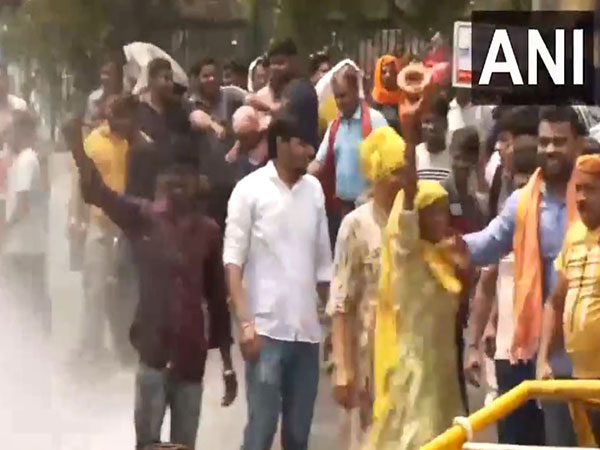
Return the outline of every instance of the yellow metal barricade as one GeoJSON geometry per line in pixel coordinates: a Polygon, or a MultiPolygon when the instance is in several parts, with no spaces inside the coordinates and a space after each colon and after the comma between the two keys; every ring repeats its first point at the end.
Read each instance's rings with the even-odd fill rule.
{"type": "Polygon", "coordinates": [[[584,402],[589,403],[600,402],[600,381],[576,380],[553,380],[549,381],[527,381],[501,396],[489,405],[483,408],[454,426],[420,449],[423,450],[460,450],[468,440],[470,433],[476,433],[504,418],[531,399],[543,399],[564,400],[571,404],[584,402]]]}

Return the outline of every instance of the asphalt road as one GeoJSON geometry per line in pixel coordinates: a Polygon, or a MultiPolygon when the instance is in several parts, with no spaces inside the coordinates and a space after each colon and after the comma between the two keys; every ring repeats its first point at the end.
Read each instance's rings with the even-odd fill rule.
{"type": "MultiPolygon", "coordinates": [[[[52,179],[52,191],[50,203],[49,289],[53,307],[53,335],[50,343],[23,331],[27,326],[26,320],[14,313],[9,299],[0,290],[1,308],[0,313],[10,325],[2,328],[0,334],[0,397],[4,406],[0,409],[0,431],[7,448],[18,450],[29,450],[33,448],[60,450],[83,450],[134,449],[133,410],[133,369],[124,369],[110,362],[88,369],[75,368],[78,362],[74,357],[74,350],[79,340],[82,309],[81,275],[68,269],[68,247],[65,233],[69,193],[68,154],[54,154],[51,161],[52,179]]],[[[221,368],[218,354],[210,354],[207,364],[202,412],[197,449],[213,449],[234,450],[240,447],[246,417],[242,362],[237,348],[233,354],[240,383],[239,397],[231,408],[220,407],[222,391],[221,368]]],[[[315,413],[310,446],[310,450],[348,450],[341,448],[340,424],[341,418],[340,411],[332,402],[327,376],[323,374],[315,413]]],[[[481,394],[473,392],[474,407],[481,403],[481,394]]],[[[168,416],[163,431],[165,440],[168,436],[168,416]]],[[[484,436],[484,440],[493,439],[493,433],[484,436]]],[[[277,442],[273,449],[280,449],[277,442]]]]}

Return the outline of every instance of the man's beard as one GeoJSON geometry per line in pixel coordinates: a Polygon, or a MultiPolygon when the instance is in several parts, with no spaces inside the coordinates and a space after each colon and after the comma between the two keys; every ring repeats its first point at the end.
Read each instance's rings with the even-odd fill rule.
{"type": "Polygon", "coordinates": [[[543,154],[539,156],[540,162],[540,166],[542,169],[544,176],[544,181],[552,183],[566,183],[570,180],[574,166],[573,162],[569,160],[562,154],[556,154],[552,156],[552,160],[556,162],[557,167],[550,169],[550,159],[547,155],[543,154]]]}

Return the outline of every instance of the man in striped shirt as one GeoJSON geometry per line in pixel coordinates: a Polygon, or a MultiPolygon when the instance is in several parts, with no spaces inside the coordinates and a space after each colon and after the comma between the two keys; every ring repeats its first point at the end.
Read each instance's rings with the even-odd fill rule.
{"type": "MultiPolygon", "coordinates": [[[[547,308],[545,315],[537,371],[538,378],[547,379],[554,377],[548,359],[554,337],[560,334],[554,318],[562,316],[563,329],[566,348],[572,360],[574,376],[581,379],[600,379],[600,155],[586,155],[578,159],[576,171],[576,196],[577,206],[581,219],[572,226],[567,233],[562,250],[555,263],[558,277],[551,299],[551,308],[547,308]]],[[[597,443],[600,443],[600,408],[588,410],[589,421],[597,443]]]]}
{"type": "Polygon", "coordinates": [[[415,150],[417,174],[419,179],[433,180],[443,182],[448,178],[451,172],[452,160],[447,143],[448,122],[447,117],[449,107],[446,99],[439,96],[431,100],[430,107],[422,116],[422,143],[417,146],[415,150]]]}

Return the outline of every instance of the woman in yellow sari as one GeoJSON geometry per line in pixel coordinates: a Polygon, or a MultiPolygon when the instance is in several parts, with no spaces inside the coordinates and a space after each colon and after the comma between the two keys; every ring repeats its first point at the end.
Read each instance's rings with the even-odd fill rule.
{"type": "Polygon", "coordinates": [[[447,193],[439,183],[431,181],[417,181],[414,169],[407,171],[405,189],[398,194],[383,236],[382,263],[380,285],[380,296],[377,307],[375,339],[375,387],[374,422],[365,450],[411,450],[419,448],[452,425],[453,418],[464,413],[458,379],[456,339],[456,322],[463,285],[456,268],[457,255],[452,245],[446,244],[449,230],[449,207],[447,193]]]}

